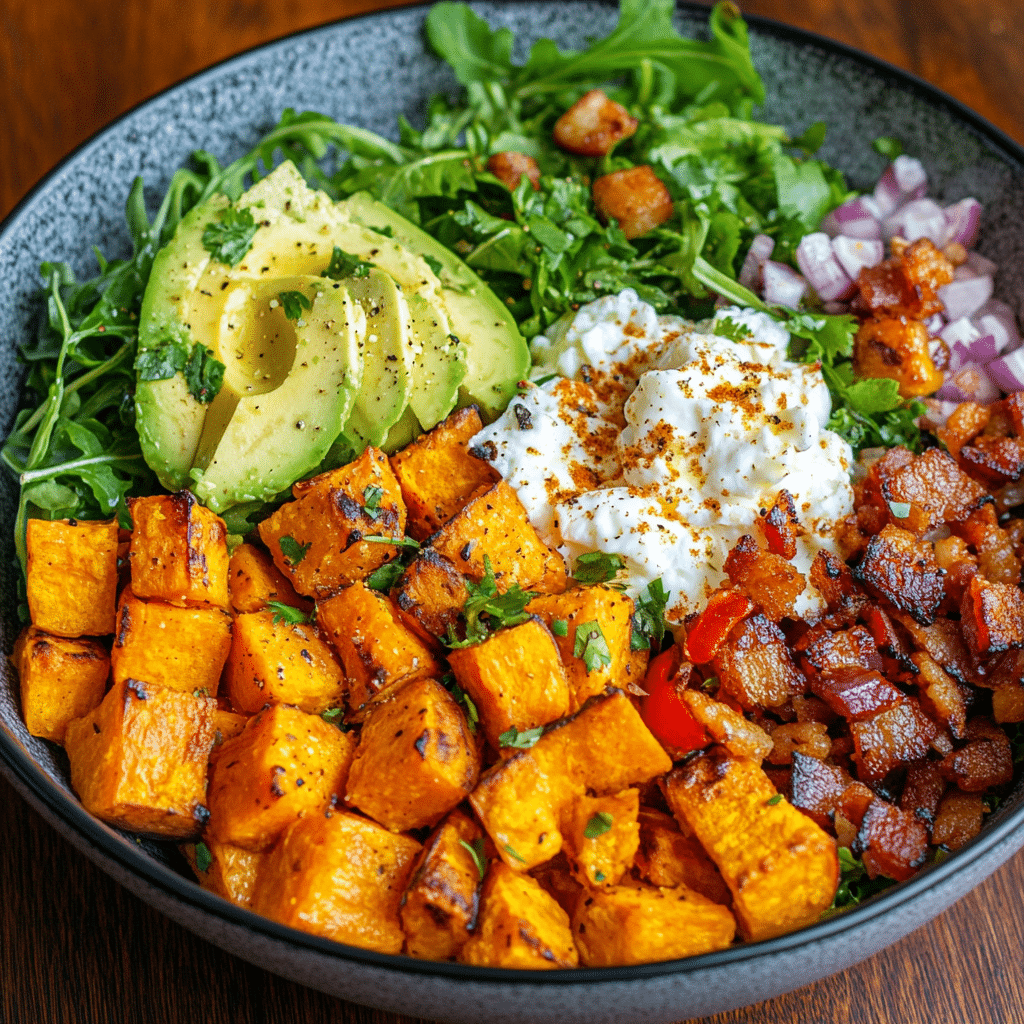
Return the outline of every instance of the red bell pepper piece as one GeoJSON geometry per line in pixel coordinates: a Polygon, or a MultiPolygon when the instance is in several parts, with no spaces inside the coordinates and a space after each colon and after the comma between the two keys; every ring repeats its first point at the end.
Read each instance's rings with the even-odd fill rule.
{"type": "Polygon", "coordinates": [[[706,607],[688,629],[685,644],[685,656],[695,664],[706,664],[712,660],[734,626],[750,613],[754,607],[753,602],[742,592],[735,590],[718,590],[711,596],[706,607]]]}
{"type": "Polygon", "coordinates": [[[710,740],[702,725],[697,721],[679,695],[677,688],[677,674],[683,661],[683,650],[677,645],[673,645],[650,661],[644,684],[647,695],[641,702],[641,716],[653,735],[676,757],[708,745],[710,740]]]}

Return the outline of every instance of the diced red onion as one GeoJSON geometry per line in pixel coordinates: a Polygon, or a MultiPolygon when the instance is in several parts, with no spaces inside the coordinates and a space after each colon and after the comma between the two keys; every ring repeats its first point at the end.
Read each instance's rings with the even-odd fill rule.
{"type": "Polygon", "coordinates": [[[991,333],[995,336],[1001,352],[1013,351],[1021,345],[1021,337],[1014,312],[1005,302],[990,298],[971,318],[980,333],[991,333]]]}
{"type": "Polygon", "coordinates": [[[828,235],[823,232],[814,232],[803,237],[797,247],[796,252],[797,262],[804,276],[823,301],[841,300],[850,297],[856,289],[853,280],[844,270],[837,259],[828,235]]]}
{"type": "Polygon", "coordinates": [[[874,191],[874,198],[879,206],[882,217],[889,217],[899,208],[908,202],[922,198],[927,191],[927,175],[923,165],[918,159],[901,155],[895,159],[882,175],[874,191]]]}
{"type": "Polygon", "coordinates": [[[822,308],[825,313],[832,315],[841,314],[847,314],[850,310],[850,302],[831,301],[822,303],[822,308]]]}
{"type": "Polygon", "coordinates": [[[953,361],[955,360],[957,368],[973,363],[984,365],[994,359],[999,353],[996,339],[988,333],[976,339],[966,345],[958,341],[951,346],[951,360],[950,369],[953,370],[953,361]]]}
{"type": "Polygon", "coordinates": [[[999,388],[985,367],[976,363],[965,363],[954,373],[947,376],[945,382],[934,396],[940,400],[957,402],[972,401],[981,404],[987,404],[1001,397],[999,388]]]}
{"type": "Polygon", "coordinates": [[[878,206],[870,196],[860,196],[845,202],[823,218],[820,229],[832,237],[843,235],[851,238],[866,239],[881,239],[880,215],[878,206]]]}
{"type": "Polygon", "coordinates": [[[775,244],[774,239],[767,235],[759,234],[754,237],[746,256],[738,278],[740,284],[758,293],[761,291],[762,281],[762,268],[765,261],[770,258],[775,244]]]}
{"type": "Polygon", "coordinates": [[[975,276],[954,281],[939,288],[936,293],[945,306],[947,316],[952,320],[974,315],[991,297],[993,288],[993,279],[988,276],[975,276]]]}
{"type": "Polygon", "coordinates": [[[1008,354],[997,358],[990,362],[986,368],[994,381],[1006,392],[1014,392],[1024,389],[1024,349],[1018,349],[1008,354]]]}
{"type": "Polygon", "coordinates": [[[986,275],[994,277],[998,268],[996,263],[984,257],[975,251],[969,251],[967,257],[965,265],[979,275],[986,275]]]}
{"type": "Polygon", "coordinates": [[[882,226],[883,236],[887,239],[898,236],[909,242],[928,237],[939,249],[948,243],[948,225],[943,211],[933,200],[925,198],[912,200],[901,206],[890,216],[885,219],[882,226]]]}
{"type": "Polygon", "coordinates": [[[763,297],[766,302],[796,309],[807,290],[807,281],[789,265],[767,259],[762,268],[763,297]]]}
{"type": "Polygon", "coordinates": [[[936,313],[924,323],[930,335],[940,335],[946,325],[946,318],[940,313],[936,313]]]}
{"type": "Polygon", "coordinates": [[[980,221],[981,205],[975,198],[966,198],[945,208],[944,212],[946,217],[949,232],[948,241],[958,242],[967,248],[972,247],[976,240],[980,221]]]}
{"type": "Polygon", "coordinates": [[[873,267],[881,263],[884,257],[884,245],[880,239],[855,238],[841,234],[832,239],[832,249],[837,260],[849,277],[855,281],[861,269],[865,267],[873,267]]]}
{"type": "Polygon", "coordinates": [[[975,324],[969,319],[964,316],[950,322],[940,333],[941,338],[951,347],[958,342],[967,345],[981,336],[980,332],[975,324]]]}

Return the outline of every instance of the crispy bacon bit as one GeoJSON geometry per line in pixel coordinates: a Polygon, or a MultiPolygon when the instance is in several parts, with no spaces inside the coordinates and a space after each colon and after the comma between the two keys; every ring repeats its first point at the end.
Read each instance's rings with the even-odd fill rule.
{"type": "Polygon", "coordinates": [[[826,724],[818,722],[794,722],[777,726],[771,733],[773,748],[767,756],[771,764],[782,765],[791,764],[795,753],[822,760],[829,756],[831,749],[831,742],[826,724]]]}
{"type": "Polygon", "coordinates": [[[727,557],[724,569],[733,585],[748,595],[772,621],[778,622],[785,618],[795,618],[794,603],[806,586],[806,579],[791,563],[781,556],[761,549],[752,535],[746,535],[740,538],[727,557]]]}
{"type": "Polygon", "coordinates": [[[803,654],[802,660],[805,668],[809,666],[818,673],[825,673],[848,668],[877,672],[882,672],[883,662],[871,633],[862,626],[857,625],[847,629],[833,632],[823,627],[812,628],[796,646],[803,654]]]}
{"type": "Polygon", "coordinates": [[[943,373],[936,368],[930,354],[928,329],[921,320],[907,320],[888,316],[865,320],[858,329],[854,344],[853,363],[856,376],[860,378],[892,378],[898,382],[900,397],[907,398],[933,394],[943,383],[943,373]]]}
{"type": "Polygon", "coordinates": [[[979,567],[984,576],[991,581],[1012,584],[1019,583],[1021,575],[1021,561],[1016,552],[1012,538],[997,522],[995,508],[991,505],[985,505],[972,514],[965,522],[957,527],[957,532],[977,551],[979,567]]]}
{"type": "Polygon", "coordinates": [[[885,314],[891,317],[904,317],[919,321],[927,319],[944,308],[937,294],[938,288],[953,281],[953,267],[947,258],[927,239],[920,239],[893,256],[872,268],[864,268],[858,277],[860,303],[875,315],[885,314]]]}
{"type": "Polygon", "coordinates": [[[795,664],[786,644],[784,634],[764,615],[756,614],[738,623],[713,660],[712,666],[719,678],[722,692],[732,697],[744,708],[772,708],[782,706],[790,697],[806,692],[807,680],[795,664]]]}
{"type": "Polygon", "coordinates": [[[855,826],[859,827],[868,808],[876,798],[874,791],[861,782],[851,781],[841,796],[839,807],[844,817],[855,826]]]}
{"type": "Polygon", "coordinates": [[[963,638],[962,631],[958,622],[943,618],[929,625],[921,625],[913,621],[909,616],[897,615],[897,621],[907,630],[915,644],[926,652],[948,673],[961,682],[973,681],[974,677],[970,656],[963,638]]]}
{"type": "Polygon", "coordinates": [[[907,646],[890,617],[881,608],[874,604],[868,604],[862,609],[861,616],[865,625],[870,632],[877,649],[883,657],[893,662],[895,668],[906,669],[911,663],[907,646]]]}
{"type": "Polygon", "coordinates": [[[966,686],[957,682],[924,652],[915,652],[912,656],[913,662],[919,669],[917,680],[924,706],[931,715],[946,724],[954,739],[961,740],[965,738],[969,693],[966,686]]]}
{"type": "Polygon", "coordinates": [[[606,222],[615,218],[627,239],[637,238],[652,230],[670,218],[674,209],[671,197],[665,185],[648,165],[641,165],[614,172],[595,179],[591,189],[598,215],[606,222]]]}
{"type": "Polygon", "coordinates": [[[947,786],[936,761],[923,761],[908,768],[900,801],[901,808],[915,815],[929,826],[933,823],[941,799],[946,790],[947,786]]]}
{"type": "Polygon", "coordinates": [[[720,743],[736,756],[752,758],[759,762],[769,755],[773,747],[772,738],[761,728],[727,705],[712,698],[700,690],[688,689],[680,694],[693,716],[716,742],[720,743]]]}
{"type": "Polygon", "coordinates": [[[611,100],[600,90],[591,90],[558,118],[554,127],[553,136],[556,143],[564,149],[581,156],[604,156],[621,140],[632,136],[637,131],[638,123],[623,106],[611,100]]]}
{"type": "Polygon", "coordinates": [[[914,816],[877,797],[867,808],[856,838],[854,850],[860,853],[869,877],[873,878],[882,875],[900,881],[910,878],[925,861],[929,839],[927,827],[914,816]]]}
{"type": "Polygon", "coordinates": [[[942,845],[951,850],[957,850],[977,835],[981,828],[983,815],[983,800],[980,793],[966,793],[955,789],[949,791],[943,798],[937,812],[932,831],[932,842],[936,845],[942,845]]]}
{"type": "Polygon", "coordinates": [[[495,153],[487,160],[486,170],[499,179],[512,192],[518,187],[523,176],[527,177],[535,191],[540,188],[540,169],[535,159],[525,154],[513,151],[495,153]]]}
{"type": "Polygon", "coordinates": [[[991,415],[989,407],[972,402],[965,402],[959,404],[950,415],[943,426],[935,431],[937,437],[946,447],[951,456],[956,457],[963,446],[971,441],[983,431],[988,423],[991,415]]]}
{"type": "Polygon", "coordinates": [[[971,720],[968,727],[969,741],[966,746],[947,755],[940,763],[940,769],[944,777],[965,792],[983,792],[988,789],[1008,784],[1013,778],[1013,764],[1011,747],[1005,732],[989,719],[979,716],[971,720]]]}
{"type": "Polygon", "coordinates": [[[855,746],[854,761],[857,767],[857,775],[863,782],[881,782],[895,767],[924,758],[932,741],[939,733],[939,727],[927,717],[913,698],[905,697],[892,708],[863,721],[852,721],[850,727],[855,746]]]}
{"type": "Polygon", "coordinates": [[[959,449],[958,458],[961,465],[968,474],[988,487],[997,488],[1020,481],[1024,473],[1024,439],[1012,437],[989,437],[984,435],[959,449]]]}
{"type": "Polygon", "coordinates": [[[964,594],[960,609],[963,632],[970,649],[980,657],[984,657],[1024,646],[1024,596],[1018,586],[1002,583],[990,583],[979,574],[973,578],[964,594]]]}
{"type": "Polygon", "coordinates": [[[1011,723],[1024,721],[1024,687],[1018,682],[1012,682],[1001,685],[992,691],[992,705],[993,717],[997,723],[1011,723]]]}
{"type": "Polygon", "coordinates": [[[792,770],[790,780],[790,802],[822,827],[828,829],[844,792],[852,780],[848,773],[840,767],[795,750],[792,754],[792,770]]]}
{"type": "Polygon", "coordinates": [[[903,694],[883,677],[879,672],[857,668],[841,668],[811,679],[811,688],[834,712],[850,721],[864,720],[895,707],[903,698],[903,694]]]}
{"type": "Polygon", "coordinates": [[[918,541],[911,532],[889,525],[870,540],[862,560],[854,571],[854,576],[879,596],[885,599],[896,608],[907,613],[923,625],[932,622],[945,595],[943,573],[936,563],[931,546],[918,541]]]}
{"type": "Polygon", "coordinates": [[[781,489],[775,502],[767,513],[759,517],[757,521],[770,552],[787,560],[794,559],[796,552],[796,542],[800,526],[793,497],[787,489],[781,489]]]}
{"type": "Polygon", "coordinates": [[[816,554],[810,569],[810,582],[823,598],[830,613],[841,618],[855,619],[860,609],[867,601],[866,596],[857,584],[850,569],[845,563],[829,552],[822,550],[816,554]]]}

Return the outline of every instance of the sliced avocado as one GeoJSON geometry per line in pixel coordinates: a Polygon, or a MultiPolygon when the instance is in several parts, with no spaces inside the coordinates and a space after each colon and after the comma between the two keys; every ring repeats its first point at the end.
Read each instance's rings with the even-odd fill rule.
{"type": "Polygon", "coordinates": [[[446,311],[439,297],[418,292],[406,295],[411,318],[413,363],[409,405],[423,430],[429,430],[446,417],[456,405],[458,390],[467,372],[466,347],[450,330],[446,311]]]}
{"type": "Polygon", "coordinates": [[[392,425],[380,446],[382,450],[388,454],[392,454],[403,448],[423,432],[423,428],[410,406],[407,406],[402,416],[396,423],[392,425]]]}
{"type": "Polygon", "coordinates": [[[459,405],[477,404],[485,418],[494,419],[515,394],[517,383],[528,375],[530,364],[529,349],[509,311],[473,271],[445,246],[365,192],[359,192],[340,202],[338,206],[347,210],[352,219],[365,225],[390,228],[394,239],[407,250],[423,254],[439,265],[443,301],[448,313],[452,331],[465,344],[467,369],[459,390],[459,405]]]}

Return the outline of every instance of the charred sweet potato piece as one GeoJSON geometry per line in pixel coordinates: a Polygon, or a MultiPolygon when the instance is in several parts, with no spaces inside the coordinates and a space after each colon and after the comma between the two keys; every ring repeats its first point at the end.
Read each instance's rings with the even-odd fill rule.
{"type": "Polygon", "coordinates": [[[721,683],[722,692],[739,702],[744,708],[767,707],[778,707],[795,694],[803,693],[807,687],[806,679],[794,663],[781,630],[763,615],[755,614],[736,625],[712,662],[712,666],[721,683]]]}
{"type": "Polygon", "coordinates": [[[691,829],[717,865],[733,896],[733,906],[742,936],[753,942],[790,931],[814,921],[831,904],[838,884],[839,872],[835,841],[809,818],[781,799],[761,768],[748,758],[737,758],[718,747],[673,770],[664,780],[664,792],[672,812],[691,829]]]}
{"type": "Polygon", "coordinates": [[[956,458],[963,446],[971,441],[983,431],[988,424],[991,414],[988,406],[972,402],[964,402],[957,405],[944,424],[935,431],[937,437],[946,447],[950,455],[956,458]]]}
{"type": "Polygon", "coordinates": [[[811,584],[822,596],[831,615],[839,619],[846,619],[852,622],[856,617],[860,608],[867,603],[867,597],[862,591],[847,564],[828,551],[820,550],[816,555],[812,563],[809,576],[811,584]]]}
{"type": "Polygon", "coordinates": [[[971,514],[965,522],[957,526],[957,532],[977,551],[979,568],[988,581],[1017,585],[1021,580],[1021,560],[1016,552],[1013,540],[1008,532],[998,524],[994,505],[986,505],[971,514]]]}
{"type": "Polygon", "coordinates": [[[959,740],[965,738],[969,695],[967,687],[959,683],[948,674],[925,652],[916,652],[911,656],[914,665],[919,669],[917,680],[924,705],[933,717],[946,724],[954,738],[959,740]]]}
{"type": "Polygon", "coordinates": [[[215,700],[152,683],[127,680],[115,684],[97,708],[68,724],[65,736],[72,785],[87,811],[104,821],[128,831],[170,839],[187,839],[197,837],[207,816],[204,800],[206,793],[207,764],[214,737],[213,720],[215,700]]]}
{"type": "Polygon", "coordinates": [[[227,534],[225,524],[218,516],[201,505],[190,491],[182,491],[172,495],[157,495],[127,499],[133,522],[130,552],[132,591],[141,599],[155,599],[178,605],[211,604],[224,609],[229,608],[227,534]]]}
{"type": "Polygon", "coordinates": [[[772,739],[763,729],[726,704],[712,698],[701,690],[685,689],[680,694],[683,701],[695,718],[715,741],[720,743],[735,755],[749,757],[758,762],[768,756],[773,746],[772,739]]]}
{"type": "Polygon", "coordinates": [[[243,543],[234,548],[229,563],[229,591],[231,606],[235,613],[245,613],[263,610],[272,601],[295,607],[306,613],[312,612],[313,604],[297,594],[291,584],[263,551],[251,544],[243,543]]]}
{"type": "Polygon", "coordinates": [[[913,814],[930,827],[934,821],[940,800],[947,789],[947,785],[936,761],[922,761],[908,766],[899,805],[903,810],[913,814]]]}
{"type": "Polygon", "coordinates": [[[554,127],[553,136],[556,143],[564,149],[581,156],[604,156],[620,141],[633,135],[639,124],[623,106],[611,100],[600,90],[595,89],[588,92],[559,117],[554,127]]]}
{"type": "Polygon", "coordinates": [[[251,902],[255,912],[291,927],[359,947],[393,954],[402,951],[404,936],[399,919],[399,903],[420,844],[410,837],[391,833],[365,818],[330,808],[301,818],[288,828],[263,864],[251,902]]]}
{"type": "Polygon", "coordinates": [[[418,540],[426,540],[463,507],[480,488],[492,486],[500,476],[486,461],[473,455],[469,449],[469,441],[483,426],[477,407],[471,406],[453,412],[442,422],[391,457],[391,465],[398,480],[408,512],[407,532],[418,540]]]}
{"type": "Polygon", "coordinates": [[[858,777],[863,781],[874,782],[880,781],[897,766],[918,760],[925,756],[932,741],[939,731],[938,726],[927,717],[914,699],[906,697],[890,708],[864,720],[850,722],[850,728],[855,746],[854,760],[856,764],[858,777]]]}
{"type": "Polygon", "coordinates": [[[855,337],[853,358],[854,372],[858,378],[890,378],[898,381],[900,397],[907,398],[932,394],[943,384],[943,372],[937,369],[929,353],[929,335],[926,325],[920,320],[883,316],[863,321],[855,337]]]}
{"type": "Polygon", "coordinates": [[[691,835],[684,834],[675,819],[663,812],[647,807],[639,809],[640,843],[634,862],[640,877],[658,887],[673,888],[684,884],[717,903],[730,904],[732,897],[717,867],[697,840],[691,835]]]}
{"type": "Polygon", "coordinates": [[[110,671],[110,659],[104,646],[96,640],[60,637],[47,634],[33,626],[26,629],[18,638],[12,657],[19,676],[22,716],[29,734],[63,744],[68,723],[95,709],[103,700],[110,671]]]}
{"type": "Polygon", "coordinates": [[[420,552],[400,578],[393,591],[395,604],[404,623],[427,643],[437,643],[437,638],[445,635],[449,626],[455,624],[468,596],[464,578],[450,561],[428,546],[420,552]]]}
{"type": "Polygon", "coordinates": [[[872,636],[864,626],[856,625],[845,630],[831,631],[823,627],[812,628],[796,645],[802,656],[801,661],[805,668],[809,667],[819,673],[826,673],[842,669],[860,669],[877,672],[882,670],[882,660],[872,636]]]}
{"type": "Polygon", "coordinates": [[[524,175],[528,179],[535,190],[539,189],[540,177],[540,170],[539,166],[534,158],[522,153],[514,151],[504,151],[490,155],[486,164],[486,170],[497,178],[511,191],[515,191],[524,175]]]}
{"type": "Polygon", "coordinates": [[[990,583],[979,574],[973,577],[963,596],[960,608],[963,633],[969,648],[980,658],[1024,646],[1024,597],[1019,586],[1002,583],[990,583]]]}
{"type": "Polygon", "coordinates": [[[931,546],[917,540],[912,533],[889,524],[877,535],[871,538],[861,561],[854,570],[854,576],[869,589],[901,611],[905,612],[924,625],[931,623],[945,595],[942,570],[936,565],[931,546]]]}
{"type": "Polygon", "coordinates": [[[430,678],[415,678],[376,697],[360,732],[359,743],[348,776],[344,800],[395,832],[435,825],[444,815],[464,799],[474,787],[480,770],[480,757],[461,708],[440,683],[430,678]]]}
{"type": "Polygon", "coordinates": [[[114,631],[118,575],[117,566],[118,526],[116,521],[53,520],[29,519],[26,524],[27,571],[26,593],[32,624],[50,635],[70,637],[106,635],[114,631]]]}
{"type": "Polygon", "coordinates": [[[1013,780],[1013,762],[1011,746],[1005,732],[990,720],[979,716],[971,720],[968,730],[968,743],[960,749],[950,753],[940,763],[940,769],[944,777],[964,792],[977,793],[1007,784],[1013,780]]]}
{"type": "Polygon", "coordinates": [[[734,586],[749,596],[774,623],[786,618],[795,618],[794,603],[805,588],[806,580],[796,567],[780,555],[762,550],[752,536],[746,535],[739,540],[729,553],[724,564],[724,570],[734,586]]]}
{"type": "Polygon", "coordinates": [[[735,937],[736,921],[729,909],[682,885],[672,889],[633,885],[619,885],[591,893],[578,903],[572,922],[573,931],[582,964],[589,967],[628,965],[685,957],[727,948],[735,937]]]}
{"type": "Polygon", "coordinates": [[[960,848],[977,835],[981,828],[983,816],[983,798],[981,793],[966,793],[956,789],[951,789],[945,794],[938,808],[932,830],[932,842],[954,851],[960,848]]]}
{"type": "Polygon", "coordinates": [[[1024,439],[1007,437],[991,437],[981,436],[960,448],[957,459],[968,474],[989,488],[996,488],[1019,481],[1024,474],[1024,439]]]}
{"type": "Polygon", "coordinates": [[[250,907],[257,876],[267,854],[263,852],[254,852],[207,838],[205,842],[208,858],[205,868],[199,865],[195,844],[182,845],[182,852],[194,872],[201,887],[242,907],[250,907]]]}
{"type": "Polygon", "coordinates": [[[672,216],[674,208],[668,189],[649,165],[640,165],[602,175],[593,182],[592,191],[595,207],[600,217],[605,223],[615,219],[627,239],[638,238],[662,224],[672,216]]]}
{"type": "Polygon", "coordinates": [[[903,699],[903,694],[878,672],[854,667],[836,669],[811,679],[811,690],[835,712],[850,721],[861,721],[893,708],[903,699]]]}
{"type": "Polygon", "coordinates": [[[882,875],[900,881],[910,878],[924,862],[927,854],[929,835],[926,825],[913,815],[879,798],[875,798],[864,813],[852,852],[861,855],[867,874],[872,878],[882,875]]]}
{"type": "Polygon", "coordinates": [[[453,959],[471,935],[477,921],[481,875],[472,851],[473,844],[482,844],[482,830],[471,818],[456,810],[451,812],[426,841],[412,869],[408,885],[402,898],[400,914],[406,942],[404,951],[417,958],[437,961],[453,959]]]}
{"type": "Polygon", "coordinates": [[[792,756],[792,767],[789,796],[790,802],[824,829],[830,828],[835,811],[839,805],[844,792],[852,780],[848,773],[840,767],[795,751],[792,756]]]}
{"type": "Polygon", "coordinates": [[[789,491],[783,488],[779,491],[776,500],[770,509],[758,518],[758,524],[770,552],[790,561],[796,554],[796,543],[800,528],[794,500],[789,491]]]}
{"type": "Polygon", "coordinates": [[[639,790],[627,789],[619,793],[599,797],[577,796],[565,812],[562,827],[565,852],[576,877],[589,888],[618,884],[633,862],[639,843],[639,829],[637,818],[639,807],[639,790]]]}

